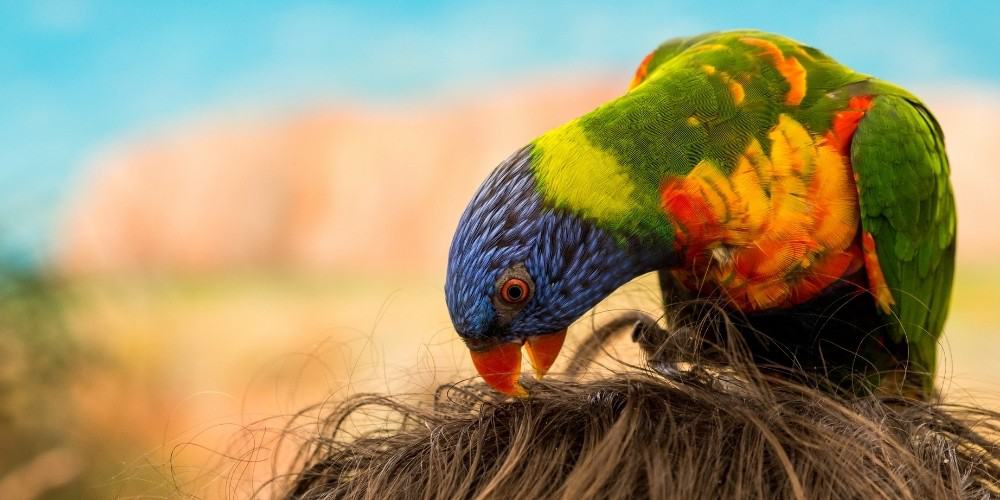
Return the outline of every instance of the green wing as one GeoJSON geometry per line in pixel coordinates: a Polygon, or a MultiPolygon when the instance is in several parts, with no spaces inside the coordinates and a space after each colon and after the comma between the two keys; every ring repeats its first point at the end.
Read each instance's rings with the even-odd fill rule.
{"type": "Polygon", "coordinates": [[[863,230],[873,235],[880,265],[895,301],[892,338],[896,342],[906,341],[909,353],[909,371],[927,395],[932,390],[937,344],[948,311],[954,267],[956,224],[954,199],[949,179],[949,168],[942,131],[933,116],[916,99],[891,95],[877,97],[857,128],[851,147],[851,161],[857,177],[863,230]]]}

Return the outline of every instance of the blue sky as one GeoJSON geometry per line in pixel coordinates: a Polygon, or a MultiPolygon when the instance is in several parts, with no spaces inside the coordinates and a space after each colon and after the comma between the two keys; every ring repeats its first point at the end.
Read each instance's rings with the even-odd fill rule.
{"type": "Polygon", "coordinates": [[[561,70],[622,72],[624,81],[640,58],[663,39],[712,30],[749,27],[778,32],[819,47],[849,65],[908,86],[967,84],[1000,87],[1000,2],[929,2],[892,0],[881,2],[517,2],[189,2],[162,0],[104,2],[37,0],[30,2],[0,2],[0,246],[4,254],[28,262],[42,254],[62,197],[72,188],[87,157],[105,144],[190,117],[231,109],[281,110],[323,101],[359,100],[389,104],[487,84],[495,86],[561,70]]]}

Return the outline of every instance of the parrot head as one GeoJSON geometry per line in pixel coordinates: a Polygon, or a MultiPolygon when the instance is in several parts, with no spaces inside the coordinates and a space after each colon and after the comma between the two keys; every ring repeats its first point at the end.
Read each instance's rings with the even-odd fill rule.
{"type": "Polygon", "coordinates": [[[553,363],[561,349],[568,326],[598,302],[627,281],[654,268],[642,261],[628,244],[624,244],[587,220],[546,204],[538,191],[532,171],[532,146],[526,146],[501,163],[485,181],[462,215],[450,249],[445,289],[447,305],[454,326],[469,348],[475,367],[485,381],[500,392],[520,396],[527,394],[519,383],[522,347],[527,351],[537,377],[543,376],[553,363]]]}

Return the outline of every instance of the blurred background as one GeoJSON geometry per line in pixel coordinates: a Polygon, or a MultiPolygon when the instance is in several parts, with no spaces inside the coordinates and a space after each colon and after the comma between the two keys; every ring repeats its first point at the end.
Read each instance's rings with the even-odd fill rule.
{"type": "MultiPolygon", "coordinates": [[[[960,215],[959,261],[954,302],[942,349],[941,385],[949,399],[1000,408],[1000,202],[1000,55],[1000,4],[993,2],[826,2],[822,3],[714,2],[545,3],[531,2],[114,2],[39,0],[0,5],[0,498],[248,497],[284,466],[297,449],[294,440],[279,441],[294,412],[359,391],[412,392],[473,375],[466,352],[450,328],[442,291],[447,247],[460,212],[478,184],[495,164],[538,134],[623,92],[641,58],[664,39],[720,29],[753,28],[779,32],[822,49],[847,65],[906,86],[925,99],[946,130],[960,215]]],[[[602,313],[625,307],[656,307],[648,281],[639,280],[597,308],[602,313]]],[[[323,405],[299,418],[292,431],[307,435],[323,405]]]]}

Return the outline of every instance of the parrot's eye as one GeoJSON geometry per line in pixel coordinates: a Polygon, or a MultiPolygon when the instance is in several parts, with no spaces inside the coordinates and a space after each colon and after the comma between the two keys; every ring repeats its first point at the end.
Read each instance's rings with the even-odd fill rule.
{"type": "Polygon", "coordinates": [[[502,272],[495,283],[495,290],[492,301],[500,320],[501,324],[509,323],[517,313],[521,311],[534,294],[534,282],[523,263],[518,263],[502,272]]]}
{"type": "Polygon", "coordinates": [[[510,278],[501,286],[500,293],[501,299],[510,304],[519,304],[527,300],[528,296],[528,284],[523,280],[516,278],[510,278]]]}

